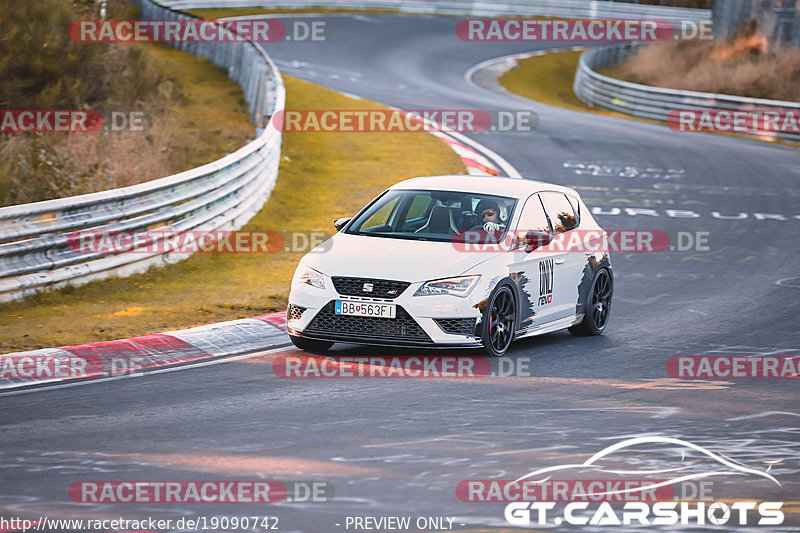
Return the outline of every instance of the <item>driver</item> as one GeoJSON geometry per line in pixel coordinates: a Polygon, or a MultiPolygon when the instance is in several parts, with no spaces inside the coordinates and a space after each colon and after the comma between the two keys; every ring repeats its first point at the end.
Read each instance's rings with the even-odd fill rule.
{"type": "Polygon", "coordinates": [[[498,205],[495,201],[485,199],[480,201],[476,207],[475,212],[478,217],[478,226],[472,229],[483,229],[486,231],[501,231],[506,229],[506,226],[500,218],[500,211],[498,205]]]}

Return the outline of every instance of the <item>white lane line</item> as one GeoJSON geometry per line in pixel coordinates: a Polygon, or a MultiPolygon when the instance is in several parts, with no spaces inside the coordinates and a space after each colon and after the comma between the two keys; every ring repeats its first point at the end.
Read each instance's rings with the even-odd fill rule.
{"type": "Polygon", "coordinates": [[[765,417],[777,415],[782,416],[791,416],[800,417],[800,413],[789,412],[781,411],[769,411],[765,412],[726,419],[726,421],[738,421],[765,417]]]}
{"type": "Polygon", "coordinates": [[[546,49],[512,54],[488,59],[474,65],[467,70],[464,75],[465,80],[468,84],[478,88],[484,88],[477,85],[473,80],[474,75],[479,71],[499,63],[508,62],[508,68],[502,72],[506,72],[515,66],[519,60],[552,53],[571,51],[579,51],[587,48],[584,46],[575,46],[571,47],[546,49]]]}
{"type": "Polygon", "coordinates": [[[230,357],[223,357],[209,361],[204,361],[183,365],[164,368],[156,370],[143,371],[137,374],[94,379],[77,380],[73,382],[68,382],[50,386],[39,387],[22,390],[13,390],[6,392],[0,392],[0,397],[73,387],[132,378],[140,378],[146,375],[157,374],[178,371],[230,362],[271,354],[276,352],[283,351],[288,347],[293,346],[289,343],[268,350],[230,357]]]}

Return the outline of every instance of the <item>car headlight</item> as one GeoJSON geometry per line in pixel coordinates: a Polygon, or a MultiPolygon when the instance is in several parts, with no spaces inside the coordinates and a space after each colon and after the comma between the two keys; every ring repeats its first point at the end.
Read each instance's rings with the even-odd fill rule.
{"type": "Polygon", "coordinates": [[[324,277],[322,273],[314,269],[301,264],[297,269],[292,283],[307,284],[324,290],[325,286],[324,277]]]}
{"type": "Polygon", "coordinates": [[[479,275],[474,275],[470,276],[465,276],[429,281],[423,284],[416,292],[414,296],[432,295],[443,294],[448,294],[461,297],[467,296],[474,286],[480,277],[479,275]]]}

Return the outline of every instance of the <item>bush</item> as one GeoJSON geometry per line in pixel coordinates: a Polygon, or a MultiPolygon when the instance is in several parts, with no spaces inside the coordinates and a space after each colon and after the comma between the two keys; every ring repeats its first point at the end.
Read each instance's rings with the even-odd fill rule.
{"type": "MultiPolygon", "coordinates": [[[[94,0],[0,0],[5,33],[0,43],[0,109],[121,109],[145,111],[152,117],[153,126],[146,136],[136,132],[77,134],[6,134],[0,137],[0,156],[4,163],[0,168],[0,205],[9,205],[87,193],[136,183],[165,175],[174,167],[170,152],[162,148],[169,145],[176,126],[165,109],[183,97],[180,83],[149,66],[146,46],[135,44],[118,45],[99,43],[77,43],[68,38],[67,28],[73,20],[99,18],[98,3],[94,0]]],[[[136,18],[137,13],[124,3],[109,3],[108,18],[136,18]]]]}
{"type": "Polygon", "coordinates": [[[670,88],[790,101],[800,101],[800,50],[790,49],[767,51],[766,44],[762,37],[751,28],[733,40],[705,41],[669,41],[646,46],[623,64],[600,71],[637,83],[670,88]]]}

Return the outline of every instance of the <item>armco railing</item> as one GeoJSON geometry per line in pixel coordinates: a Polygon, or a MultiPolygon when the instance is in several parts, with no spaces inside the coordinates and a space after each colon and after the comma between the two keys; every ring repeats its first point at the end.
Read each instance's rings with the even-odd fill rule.
{"type": "MultiPolygon", "coordinates": [[[[800,102],[788,102],[664,88],[631,83],[599,74],[595,69],[605,66],[620,63],[636,51],[638,46],[630,43],[615,43],[591,48],[582,54],[574,82],[574,91],[579,98],[590,105],[643,118],[661,121],[666,121],[670,112],[677,110],[752,110],[793,111],[796,116],[800,112],[800,102]]],[[[790,142],[800,142],[800,133],[777,133],[769,132],[769,134],[790,142]]]]}
{"type": "MultiPolygon", "coordinates": [[[[257,125],[264,126],[263,133],[239,150],[215,162],[182,173],[133,186],[74,197],[0,208],[0,301],[12,300],[48,287],[83,283],[96,278],[140,272],[153,265],[182,258],[186,255],[150,253],[82,253],[67,244],[70,233],[80,231],[104,232],[154,230],[175,231],[200,230],[230,230],[240,228],[258,211],[269,196],[276,180],[280,159],[281,133],[264,120],[285,107],[285,93],[280,73],[265,52],[254,43],[230,42],[226,43],[175,43],[178,48],[208,59],[218,66],[228,69],[229,76],[243,87],[250,112],[257,125]]],[[[146,19],[185,19],[191,17],[149,0],[141,0],[141,18],[146,19]]]]}
{"type": "Polygon", "coordinates": [[[261,7],[294,9],[317,7],[359,10],[372,9],[387,9],[408,12],[480,16],[529,15],[581,18],[648,18],[675,21],[683,20],[706,21],[711,19],[711,10],[647,5],[628,2],[611,2],[604,0],[507,0],[498,2],[483,0],[162,0],[162,4],[181,10],[214,7],[261,7]]]}

